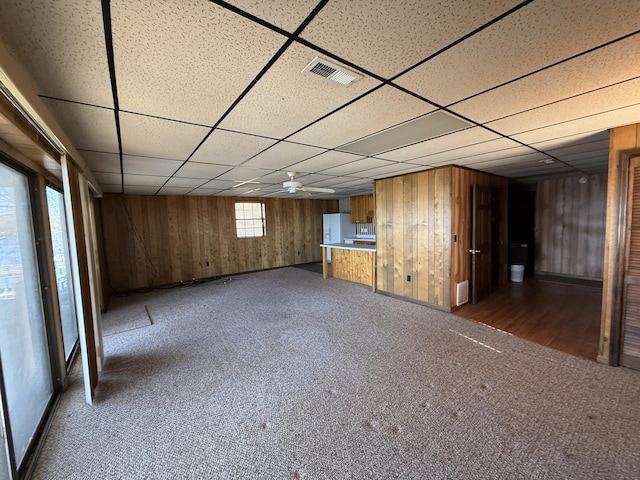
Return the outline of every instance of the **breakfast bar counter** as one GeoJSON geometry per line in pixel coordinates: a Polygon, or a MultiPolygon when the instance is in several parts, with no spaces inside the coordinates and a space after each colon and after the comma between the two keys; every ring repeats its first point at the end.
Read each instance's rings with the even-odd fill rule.
{"type": "Polygon", "coordinates": [[[353,244],[341,243],[334,243],[332,244],[321,244],[322,249],[323,277],[325,279],[329,278],[328,271],[327,249],[332,249],[331,255],[332,273],[333,277],[366,285],[371,286],[373,291],[375,291],[375,275],[376,245],[370,245],[353,244]]]}

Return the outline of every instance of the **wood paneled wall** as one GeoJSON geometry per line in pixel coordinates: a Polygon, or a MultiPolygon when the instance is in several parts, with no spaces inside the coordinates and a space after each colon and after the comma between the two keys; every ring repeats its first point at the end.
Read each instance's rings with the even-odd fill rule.
{"type": "Polygon", "coordinates": [[[250,201],[252,199],[231,197],[151,196],[105,194],[101,202],[105,254],[110,286],[113,291],[125,291],[197,279],[304,263],[321,260],[322,214],[336,212],[338,208],[338,200],[280,199],[271,198],[260,199],[266,206],[266,236],[259,238],[237,238],[235,226],[235,201],[250,201]]]}
{"type": "Polygon", "coordinates": [[[375,181],[377,248],[377,289],[389,293],[414,299],[449,308],[450,304],[451,229],[451,168],[443,168],[375,181]]]}
{"type": "Polygon", "coordinates": [[[598,361],[614,365],[618,365],[620,353],[620,336],[623,282],[625,274],[623,261],[624,257],[624,249],[626,217],[627,187],[629,163],[631,156],[640,155],[640,123],[611,129],[610,134],[609,161],[606,203],[606,223],[603,278],[602,317],[598,361]]]}
{"type": "Polygon", "coordinates": [[[495,188],[498,205],[495,210],[502,215],[497,220],[499,243],[496,261],[501,266],[498,281],[507,282],[507,219],[508,179],[460,167],[444,167],[437,169],[381,180],[375,181],[377,248],[377,289],[385,292],[426,302],[449,309],[455,306],[456,283],[470,280],[470,270],[471,184],[487,185],[495,188]],[[406,280],[409,274],[412,281],[406,280]]]}
{"type": "Polygon", "coordinates": [[[494,284],[505,284],[508,280],[508,192],[509,180],[506,178],[466,168],[452,167],[452,224],[451,293],[450,304],[453,308],[456,304],[456,285],[466,280],[470,280],[471,266],[471,257],[469,251],[471,247],[471,223],[472,219],[471,204],[471,191],[474,184],[488,186],[493,189],[493,204],[494,232],[498,238],[493,239],[492,263],[496,266],[494,284]]]}
{"type": "Polygon", "coordinates": [[[602,279],[604,246],[607,174],[587,176],[576,176],[540,181],[537,186],[536,201],[536,224],[535,233],[536,247],[535,272],[598,279],[602,279]],[[587,183],[580,183],[579,178],[585,178],[587,183]]]}

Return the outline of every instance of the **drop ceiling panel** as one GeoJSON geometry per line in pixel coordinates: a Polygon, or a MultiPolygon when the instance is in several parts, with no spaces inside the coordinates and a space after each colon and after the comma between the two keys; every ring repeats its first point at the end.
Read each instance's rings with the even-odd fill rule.
{"type": "Polygon", "coordinates": [[[522,133],[513,135],[513,138],[526,143],[540,142],[565,136],[575,135],[596,130],[601,130],[636,123],[640,117],[640,103],[622,108],[566,122],[548,126],[522,133]]]}
{"type": "Polygon", "coordinates": [[[322,171],[323,174],[336,175],[350,175],[367,177],[368,171],[377,168],[392,165],[399,165],[396,163],[374,158],[364,158],[366,159],[359,160],[343,165],[330,168],[322,171]]]}
{"type": "Polygon", "coordinates": [[[558,65],[450,107],[455,112],[471,118],[478,122],[483,123],[544,105],[632,79],[640,74],[634,62],[630,62],[628,58],[640,58],[640,35],[635,35],[624,40],[558,65]]]}
{"type": "Polygon", "coordinates": [[[143,157],[137,156],[125,155],[123,158],[123,166],[125,174],[148,175],[170,176],[174,174],[177,169],[181,166],[182,162],[180,161],[158,158],[143,157]]]}
{"type": "Polygon", "coordinates": [[[557,62],[637,30],[637,5],[627,0],[597,1],[580,2],[579,6],[572,2],[558,2],[554,0],[537,0],[479,33],[455,46],[423,65],[398,78],[396,83],[420,94],[442,105],[447,105],[557,62]]]}
{"type": "Polygon", "coordinates": [[[3,0],[0,4],[0,37],[12,54],[30,73],[37,87],[39,94],[96,105],[113,107],[113,100],[105,46],[101,7],[101,2],[88,2],[84,0],[71,0],[63,2],[27,2],[23,0],[3,0]]]}
{"type": "Polygon", "coordinates": [[[207,182],[206,179],[171,177],[166,184],[167,187],[189,187],[192,189],[200,186],[207,182]]]}
{"type": "Polygon", "coordinates": [[[175,177],[205,179],[212,179],[228,171],[232,167],[221,165],[216,165],[200,163],[190,161],[185,164],[175,173],[175,177]]]}
{"type": "Polygon", "coordinates": [[[155,187],[156,192],[159,187],[165,184],[169,177],[162,176],[148,175],[143,175],[125,174],[124,179],[125,191],[127,186],[155,187]]]}
{"type": "Polygon", "coordinates": [[[518,147],[522,145],[509,139],[503,138],[497,138],[497,139],[446,151],[410,160],[407,163],[422,165],[442,165],[455,162],[465,158],[487,153],[497,152],[518,147]]]}
{"type": "Polygon", "coordinates": [[[206,189],[225,190],[231,188],[239,182],[227,180],[216,180],[218,179],[207,182],[199,189],[206,189]]]}
{"type": "Polygon", "coordinates": [[[518,146],[516,147],[499,150],[491,151],[479,154],[459,156],[453,160],[449,159],[442,161],[438,161],[430,164],[435,167],[453,164],[463,166],[467,166],[472,168],[477,164],[481,164],[484,162],[507,158],[511,158],[513,159],[523,155],[529,154],[533,152],[529,147],[518,146]]]}
{"type": "Polygon", "coordinates": [[[320,77],[310,76],[300,72],[320,53],[294,42],[244,98],[242,102],[219,124],[223,128],[267,136],[282,138],[304,127],[310,123],[377,86],[380,82],[367,77],[353,83],[346,88],[336,83],[331,83],[320,77]]]}
{"type": "Polygon", "coordinates": [[[384,166],[370,169],[365,172],[368,178],[373,179],[377,179],[420,171],[425,170],[425,167],[421,165],[413,165],[406,163],[395,163],[393,164],[384,166]]]}
{"type": "Polygon", "coordinates": [[[294,32],[297,28],[313,10],[317,3],[317,0],[279,0],[278,2],[255,0],[232,0],[227,3],[229,3],[278,27],[290,32],[294,32]]]}
{"type": "Polygon", "coordinates": [[[262,137],[217,129],[211,134],[199,148],[191,158],[192,161],[203,163],[211,163],[223,165],[237,166],[249,159],[263,150],[276,143],[276,140],[262,137]]]}
{"type": "Polygon", "coordinates": [[[473,164],[473,168],[475,168],[483,170],[487,168],[498,169],[501,167],[508,168],[513,168],[514,165],[521,166],[538,166],[541,161],[548,160],[550,157],[542,153],[532,152],[534,153],[526,153],[519,155],[510,156],[506,158],[491,159],[473,164]]]}
{"type": "Polygon", "coordinates": [[[166,186],[158,191],[157,195],[170,195],[181,196],[186,194],[190,192],[194,188],[190,187],[182,187],[176,186],[174,187],[166,186]]]}
{"type": "Polygon", "coordinates": [[[311,173],[346,164],[363,158],[363,156],[351,154],[343,152],[331,151],[326,152],[301,162],[291,165],[291,169],[297,172],[307,173],[311,173]]]}
{"type": "Polygon", "coordinates": [[[326,151],[325,149],[310,146],[287,142],[280,142],[246,162],[243,166],[251,167],[281,169],[285,168],[293,164],[297,163],[326,151]]]}
{"type": "Polygon", "coordinates": [[[120,113],[120,119],[123,154],[132,155],[184,160],[192,153],[210,129],[204,127],[145,116],[125,113],[120,113]]]}
{"type": "Polygon", "coordinates": [[[407,121],[435,110],[431,105],[423,101],[390,86],[384,86],[379,89],[322,120],[308,127],[288,139],[292,141],[331,148],[337,147],[407,121]]]}
{"type": "Polygon", "coordinates": [[[379,158],[397,161],[405,161],[434,154],[441,152],[488,141],[501,138],[500,136],[482,127],[473,127],[468,129],[456,132],[422,142],[392,151],[375,155],[379,158]]]}
{"type": "Polygon", "coordinates": [[[629,102],[634,103],[640,103],[640,78],[639,78],[578,96],[492,122],[486,125],[504,134],[510,135],[536,129],[551,124],[565,122],[599,113],[603,111],[612,110],[626,106],[629,102]]]}
{"type": "Polygon", "coordinates": [[[424,0],[417,2],[399,2],[391,0],[329,2],[302,33],[303,38],[387,79],[408,68],[516,5],[518,1],[488,0],[467,2],[464,7],[453,11],[449,3],[438,0],[424,0]]]}
{"type": "Polygon", "coordinates": [[[104,183],[105,184],[120,184],[122,180],[122,176],[118,173],[111,173],[93,172],[96,179],[100,184],[104,183]]]}
{"type": "MultiPolygon", "coordinates": [[[[257,178],[258,179],[273,172],[273,170],[250,168],[236,167],[217,177],[217,180],[230,180],[235,184],[243,182],[257,178]]],[[[257,182],[260,180],[254,180],[257,182]]]]}
{"type": "Polygon", "coordinates": [[[68,136],[76,149],[109,152],[115,153],[119,151],[116,132],[115,117],[112,109],[100,108],[79,104],[47,99],[43,99],[44,105],[48,107],[59,124],[68,136]]]}
{"type": "Polygon", "coordinates": [[[125,194],[136,195],[154,195],[157,191],[159,187],[150,186],[126,185],[125,183],[124,192],[125,194]]]}
{"type": "Polygon", "coordinates": [[[220,192],[221,191],[217,189],[203,188],[196,188],[187,194],[187,195],[192,196],[211,196],[216,194],[220,192]]]}
{"type": "Polygon", "coordinates": [[[565,136],[557,138],[553,138],[543,141],[531,143],[532,146],[543,151],[567,147],[584,143],[601,142],[606,142],[608,145],[609,139],[609,134],[608,130],[599,130],[595,131],[591,131],[574,135],[565,136]]]}
{"type": "Polygon", "coordinates": [[[122,188],[121,184],[114,185],[108,184],[101,184],[100,186],[104,194],[105,193],[122,193],[122,188]]]}
{"type": "Polygon", "coordinates": [[[191,0],[135,3],[128,0],[113,0],[111,4],[114,53],[118,77],[118,92],[121,109],[212,126],[223,114],[284,43],[285,37],[210,2],[191,0]]]}
{"type": "Polygon", "coordinates": [[[119,154],[115,153],[109,153],[89,151],[82,151],[81,154],[83,158],[86,162],[90,170],[94,172],[121,173],[120,158],[119,154]]]}

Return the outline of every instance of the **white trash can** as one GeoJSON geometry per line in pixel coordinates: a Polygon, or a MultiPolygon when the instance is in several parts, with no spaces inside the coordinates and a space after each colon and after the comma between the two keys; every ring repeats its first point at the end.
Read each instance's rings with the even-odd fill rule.
{"type": "Polygon", "coordinates": [[[511,265],[510,268],[510,278],[512,282],[523,282],[525,266],[523,265],[511,265]]]}

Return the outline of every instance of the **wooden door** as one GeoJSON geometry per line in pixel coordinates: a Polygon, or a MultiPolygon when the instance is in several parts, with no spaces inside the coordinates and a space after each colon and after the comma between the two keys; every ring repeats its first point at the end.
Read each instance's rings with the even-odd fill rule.
{"type": "Polygon", "coordinates": [[[491,219],[492,207],[491,203],[492,193],[491,187],[474,184],[472,187],[472,200],[471,247],[470,251],[471,259],[471,299],[474,304],[478,302],[490,293],[492,284],[491,272],[492,264],[492,236],[491,219]]]}
{"type": "Polygon", "coordinates": [[[626,237],[625,246],[625,262],[623,287],[622,310],[621,347],[620,364],[640,370],[640,157],[635,157],[630,160],[627,202],[626,237]]]}

